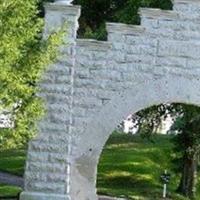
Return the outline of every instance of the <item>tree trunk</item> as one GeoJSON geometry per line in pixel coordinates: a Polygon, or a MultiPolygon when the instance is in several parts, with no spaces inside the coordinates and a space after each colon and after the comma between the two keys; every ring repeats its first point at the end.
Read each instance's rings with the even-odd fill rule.
{"type": "Polygon", "coordinates": [[[185,154],[184,157],[183,167],[182,171],[181,180],[179,186],[177,190],[179,192],[185,196],[191,198],[189,199],[194,199],[195,197],[196,192],[197,178],[197,168],[198,158],[196,154],[191,155],[189,156],[185,154]]]}

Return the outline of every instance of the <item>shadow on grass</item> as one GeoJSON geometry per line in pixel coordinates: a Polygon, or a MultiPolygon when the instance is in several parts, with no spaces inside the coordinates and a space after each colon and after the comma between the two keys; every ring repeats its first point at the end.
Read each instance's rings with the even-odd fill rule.
{"type": "Polygon", "coordinates": [[[158,184],[152,182],[152,180],[142,179],[137,176],[119,176],[117,177],[111,177],[100,179],[99,178],[98,183],[99,193],[101,194],[113,196],[123,196],[132,199],[133,196],[139,196],[147,198],[149,198],[156,195],[157,196],[162,194],[162,186],[158,184]],[[112,188],[112,190],[109,189],[112,188]]]}
{"type": "Polygon", "coordinates": [[[101,188],[101,186],[108,187],[113,186],[111,187],[116,189],[119,188],[129,189],[134,188],[149,188],[147,189],[158,187],[159,185],[152,182],[151,178],[147,178],[138,176],[133,176],[129,175],[131,176],[121,176],[105,177],[103,178],[98,180],[98,184],[101,188]]]}

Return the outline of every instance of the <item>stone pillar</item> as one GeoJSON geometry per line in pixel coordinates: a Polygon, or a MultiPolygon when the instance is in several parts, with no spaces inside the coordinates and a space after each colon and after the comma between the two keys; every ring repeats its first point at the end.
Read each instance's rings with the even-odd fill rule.
{"type": "Polygon", "coordinates": [[[40,84],[41,90],[40,96],[44,99],[47,113],[43,120],[39,124],[39,133],[36,139],[32,140],[29,145],[25,174],[25,183],[24,192],[20,195],[20,200],[71,200],[70,193],[70,161],[69,157],[71,149],[71,139],[70,139],[72,119],[73,89],[74,66],[75,60],[75,49],[76,33],[78,26],[78,19],[80,15],[80,7],[69,5],[71,1],[57,0],[56,3],[51,3],[45,4],[46,15],[45,16],[45,24],[44,37],[46,37],[53,32],[54,32],[66,22],[68,31],[64,43],[60,49],[60,55],[56,63],[49,67],[49,70],[44,74],[44,78],[40,84]]]}

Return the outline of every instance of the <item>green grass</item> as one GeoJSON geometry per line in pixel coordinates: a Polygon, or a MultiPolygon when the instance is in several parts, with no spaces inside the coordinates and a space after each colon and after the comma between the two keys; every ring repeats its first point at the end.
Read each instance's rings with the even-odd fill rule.
{"type": "Polygon", "coordinates": [[[4,171],[15,175],[23,176],[25,163],[26,155],[26,151],[24,150],[19,150],[11,149],[13,150],[8,150],[0,151],[0,171],[4,171]]]}
{"type": "Polygon", "coordinates": [[[15,196],[20,192],[23,190],[19,187],[11,186],[3,184],[0,184],[0,196],[15,196]]]}
{"type": "MultiPolygon", "coordinates": [[[[0,171],[8,172],[8,173],[20,176],[23,176],[25,163],[26,152],[25,150],[21,150],[11,149],[13,150],[8,150],[0,151],[0,171]]],[[[14,196],[23,190],[19,187],[11,186],[3,184],[0,183],[0,196],[14,196]]]]}
{"type": "Polygon", "coordinates": [[[97,186],[99,194],[121,197],[126,197],[130,199],[139,199],[141,200],[146,199],[151,200],[161,199],[162,193],[162,185],[160,181],[160,176],[165,169],[169,170],[172,175],[171,180],[169,187],[169,195],[170,199],[180,200],[184,198],[174,192],[178,184],[179,178],[172,171],[171,162],[173,155],[172,148],[174,147],[170,141],[170,136],[165,136],[161,135],[154,137],[154,143],[143,139],[139,136],[128,135],[116,133],[112,134],[105,147],[102,153],[99,164],[98,169],[97,186]]]}

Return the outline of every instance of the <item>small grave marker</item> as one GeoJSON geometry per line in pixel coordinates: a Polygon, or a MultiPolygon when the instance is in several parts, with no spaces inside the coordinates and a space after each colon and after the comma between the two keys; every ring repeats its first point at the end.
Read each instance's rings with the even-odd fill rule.
{"type": "Polygon", "coordinates": [[[165,172],[160,176],[161,180],[163,183],[163,198],[166,198],[167,190],[167,184],[169,183],[171,176],[167,171],[166,169],[165,172]]]}

